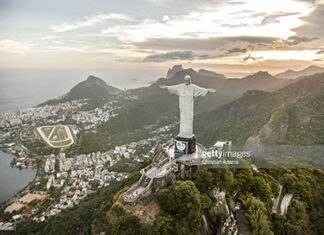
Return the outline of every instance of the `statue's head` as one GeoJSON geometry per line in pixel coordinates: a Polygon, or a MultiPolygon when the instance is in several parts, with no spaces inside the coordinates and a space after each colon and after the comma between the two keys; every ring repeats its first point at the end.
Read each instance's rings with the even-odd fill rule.
{"type": "Polygon", "coordinates": [[[186,75],[184,79],[185,80],[185,84],[188,85],[192,84],[191,83],[191,76],[190,75],[186,75]]]}

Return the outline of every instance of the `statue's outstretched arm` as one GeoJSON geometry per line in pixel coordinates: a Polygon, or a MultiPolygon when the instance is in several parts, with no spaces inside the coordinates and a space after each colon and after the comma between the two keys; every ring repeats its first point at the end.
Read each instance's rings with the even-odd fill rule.
{"type": "Polygon", "coordinates": [[[181,84],[177,85],[168,86],[164,85],[161,85],[160,88],[165,88],[172,94],[174,94],[179,95],[181,87],[181,84]]]}
{"type": "Polygon", "coordinates": [[[194,87],[194,97],[203,96],[204,96],[209,92],[216,92],[216,90],[214,89],[205,88],[197,86],[198,85],[193,85],[194,87]]]}

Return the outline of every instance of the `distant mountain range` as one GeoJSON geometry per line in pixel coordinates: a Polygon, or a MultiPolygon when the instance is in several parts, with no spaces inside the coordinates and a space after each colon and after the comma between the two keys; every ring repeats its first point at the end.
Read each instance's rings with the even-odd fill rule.
{"type": "Polygon", "coordinates": [[[140,88],[131,90],[125,92],[123,96],[129,96],[136,97],[136,100],[123,99],[121,95],[121,107],[118,112],[118,116],[111,118],[108,122],[101,125],[97,130],[96,134],[89,133],[83,136],[82,141],[87,142],[87,150],[80,149],[80,152],[87,151],[95,151],[102,150],[110,146],[122,144],[133,141],[140,136],[144,138],[149,135],[152,129],[168,124],[173,123],[179,120],[178,97],[169,93],[164,89],[159,88],[162,85],[171,85],[183,83],[185,75],[191,74],[192,82],[202,87],[212,88],[216,89],[216,93],[211,93],[204,97],[199,97],[195,99],[195,114],[212,111],[239,98],[245,91],[257,89],[267,91],[273,91],[283,87],[288,84],[294,82],[293,80],[280,79],[273,77],[264,72],[257,73],[253,76],[242,79],[224,79],[217,77],[203,76],[192,69],[178,71],[172,78],[161,78],[149,87],[140,88]]]}
{"type": "Polygon", "coordinates": [[[277,78],[271,75],[266,71],[260,71],[258,72],[248,76],[241,78],[244,80],[248,79],[252,80],[251,79],[255,80],[266,79],[275,79],[277,78]]]}
{"type": "MultiPolygon", "coordinates": [[[[228,78],[223,74],[217,73],[213,71],[211,71],[204,69],[199,69],[198,74],[202,76],[211,77],[215,77],[224,79],[228,78]]],[[[172,68],[168,69],[167,75],[166,77],[167,79],[171,78],[177,74],[179,72],[185,70],[181,64],[179,65],[174,65],[172,68]]]]}
{"type": "MultiPolygon", "coordinates": [[[[278,74],[272,75],[265,71],[260,71],[254,74],[247,76],[243,78],[250,78],[250,77],[254,78],[263,77],[274,78],[274,77],[282,79],[295,79],[302,76],[306,76],[318,73],[320,73],[324,72],[324,68],[323,68],[319,66],[313,65],[304,69],[297,71],[290,69],[278,74]]],[[[211,77],[215,77],[224,79],[228,78],[223,74],[208,70],[204,69],[199,69],[198,74],[202,76],[211,77]]],[[[176,75],[176,73],[180,72],[185,70],[181,64],[179,65],[175,65],[171,68],[168,70],[166,78],[171,78],[176,75]]]]}
{"type": "MultiPolygon", "coordinates": [[[[185,75],[191,75],[192,82],[202,87],[215,88],[216,92],[195,99],[195,114],[199,116],[195,120],[196,133],[203,143],[210,144],[215,140],[230,139],[237,143],[244,144],[252,136],[261,135],[260,139],[268,139],[275,138],[272,134],[265,138],[261,131],[262,127],[267,124],[275,108],[288,102],[290,98],[299,97],[306,92],[308,97],[315,97],[314,89],[321,88],[320,84],[310,87],[309,91],[291,91],[285,95],[287,89],[295,84],[307,84],[303,79],[280,79],[265,72],[261,71],[240,79],[223,78],[219,74],[204,70],[197,72],[192,69],[182,69],[170,78],[161,78],[148,87],[135,89],[124,92],[108,85],[102,80],[93,76],[75,86],[67,94],[60,98],[48,101],[44,104],[53,104],[78,99],[90,99],[90,108],[95,108],[111,99],[117,95],[121,95],[119,114],[100,126],[96,132],[101,134],[85,136],[81,138],[94,148],[86,151],[96,151],[109,148],[109,145],[122,144],[131,141],[139,135],[148,136],[152,128],[157,128],[162,125],[176,122],[179,118],[178,97],[170,94],[165,90],[160,88],[161,85],[171,85],[183,83],[185,75]],[[127,99],[128,96],[136,97],[136,99],[127,99]],[[278,97],[288,97],[278,101],[278,97]]],[[[276,139],[275,143],[295,142],[286,134],[282,137],[276,139]]],[[[278,128],[275,130],[284,130],[284,128],[278,128]]]]}
{"type": "Polygon", "coordinates": [[[212,77],[216,77],[224,79],[228,79],[227,78],[225,75],[218,73],[216,73],[216,72],[203,69],[199,69],[198,74],[202,76],[212,77]]]}
{"type": "MultiPolygon", "coordinates": [[[[273,91],[290,83],[289,79],[293,79],[299,77],[320,72],[324,72],[324,68],[317,66],[312,66],[300,71],[287,70],[286,72],[278,74],[274,77],[265,71],[260,71],[254,74],[238,79],[233,78],[229,80],[225,75],[212,71],[201,69],[197,72],[192,69],[184,69],[181,64],[179,65],[175,65],[167,71],[166,81],[163,77],[150,86],[170,85],[182,83],[185,75],[187,74],[191,75],[193,82],[199,85],[214,88],[219,92],[213,94],[214,98],[212,108],[222,105],[238,97],[246,91],[255,89],[269,91],[273,91]]],[[[90,75],[87,79],[79,83],[75,86],[66,94],[60,97],[45,102],[44,104],[54,104],[73,100],[84,99],[89,99],[94,105],[101,104],[115,96],[120,94],[123,92],[117,88],[110,86],[100,78],[90,75]]],[[[138,89],[135,89],[131,92],[136,93],[138,89]]],[[[204,102],[207,106],[209,106],[209,103],[204,102]]],[[[208,110],[201,109],[204,111],[209,111],[208,110]]]]}
{"type": "MultiPolygon", "coordinates": [[[[266,72],[259,72],[241,79],[224,79],[220,76],[213,77],[209,76],[201,75],[202,73],[197,72],[192,69],[185,69],[175,74],[171,79],[167,79],[161,78],[155,83],[151,85],[151,89],[163,85],[172,85],[176,84],[183,83],[185,75],[189,74],[191,77],[193,83],[203,87],[213,88],[216,89],[216,93],[210,94],[204,98],[200,98],[196,99],[196,103],[195,108],[197,113],[209,111],[214,109],[235,99],[240,97],[245,91],[250,90],[256,89],[268,91],[273,91],[284,86],[288,84],[293,81],[283,79],[279,79],[272,76],[266,72]]],[[[155,92],[163,92],[167,97],[168,93],[160,89],[159,89],[155,92]]]]}
{"type": "Polygon", "coordinates": [[[231,140],[235,143],[250,146],[254,146],[262,144],[315,145],[324,145],[324,125],[323,121],[324,109],[324,72],[299,79],[295,82],[275,91],[271,92],[256,90],[247,91],[238,99],[232,102],[212,111],[198,115],[195,119],[195,131],[199,140],[206,144],[212,144],[216,140],[231,140]]]}
{"type": "Polygon", "coordinates": [[[324,72],[324,68],[317,66],[313,65],[299,71],[290,70],[292,69],[286,70],[286,71],[275,75],[275,77],[285,79],[295,79],[302,76],[306,76],[311,75],[316,73],[320,73],[324,72]]]}

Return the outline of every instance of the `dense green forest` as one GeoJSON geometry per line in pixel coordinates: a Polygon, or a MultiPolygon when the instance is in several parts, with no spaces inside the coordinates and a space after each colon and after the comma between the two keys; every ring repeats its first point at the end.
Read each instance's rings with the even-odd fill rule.
{"type": "MultiPolygon", "coordinates": [[[[262,169],[258,172],[248,169],[226,169],[200,169],[195,172],[192,181],[177,181],[174,185],[160,190],[156,196],[161,210],[157,216],[153,225],[143,224],[135,215],[127,215],[121,206],[114,206],[114,199],[103,205],[94,222],[93,227],[95,233],[104,232],[110,234],[197,234],[203,213],[211,223],[212,232],[215,233],[224,220],[224,216],[214,216],[208,211],[216,201],[209,194],[210,190],[217,187],[226,192],[229,206],[234,194],[238,195],[250,227],[254,234],[320,234],[324,227],[324,212],[323,208],[324,198],[324,171],[320,169],[262,169]],[[287,214],[283,215],[272,213],[272,198],[278,196],[279,190],[279,183],[285,188],[286,192],[293,193],[294,197],[289,207],[287,214]]],[[[122,189],[121,192],[127,189],[122,189]]]]}

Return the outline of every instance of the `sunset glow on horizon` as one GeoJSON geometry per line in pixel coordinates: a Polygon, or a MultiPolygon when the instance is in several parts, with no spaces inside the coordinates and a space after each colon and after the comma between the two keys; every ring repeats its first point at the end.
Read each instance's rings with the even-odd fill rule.
{"type": "Polygon", "coordinates": [[[324,20],[324,1],[288,0],[262,1],[252,0],[242,1],[232,0],[212,1],[205,0],[199,1],[172,0],[102,1],[78,0],[67,1],[43,1],[31,0],[27,6],[23,0],[3,0],[1,4],[0,68],[57,68],[126,69],[130,70],[136,67],[136,71],[147,68],[159,70],[165,69],[175,64],[180,64],[194,68],[206,68],[226,74],[251,73],[261,69],[274,73],[289,69],[301,69],[310,65],[324,65],[324,32],[321,27],[324,20]]]}

